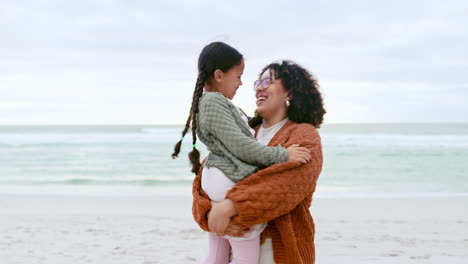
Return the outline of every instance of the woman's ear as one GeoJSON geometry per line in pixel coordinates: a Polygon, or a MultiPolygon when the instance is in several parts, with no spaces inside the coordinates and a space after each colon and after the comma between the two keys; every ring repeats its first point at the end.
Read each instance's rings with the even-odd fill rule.
{"type": "Polygon", "coordinates": [[[218,70],[215,70],[214,75],[214,77],[213,75],[215,81],[217,82],[221,82],[224,74],[220,69],[216,69],[218,70]]]}

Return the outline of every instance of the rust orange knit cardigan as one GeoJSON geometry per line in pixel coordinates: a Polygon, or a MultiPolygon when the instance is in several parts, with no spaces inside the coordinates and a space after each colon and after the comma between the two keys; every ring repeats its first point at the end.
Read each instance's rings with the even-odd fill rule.
{"type": "MultiPolygon", "coordinates": [[[[256,224],[268,222],[268,226],[262,234],[262,239],[269,236],[272,240],[274,258],[276,263],[297,264],[313,264],[315,260],[314,233],[314,223],[309,210],[318,177],[322,168],[323,160],[320,135],[311,124],[297,124],[289,120],[276,134],[270,141],[269,146],[281,145],[287,147],[293,144],[299,144],[310,149],[312,158],[305,164],[291,161],[273,165],[259,171],[236,184],[228,193],[226,197],[233,201],[238,213],[232,220],[238,225],[250,227],[256,224]]],[[[208,197],[201,188],[201,172],[194,178],[193,187],[193,205],[192,212],[195,220],[203,230],[208,231],[207,215],[211,208],[211,203],[208,197]]]]}

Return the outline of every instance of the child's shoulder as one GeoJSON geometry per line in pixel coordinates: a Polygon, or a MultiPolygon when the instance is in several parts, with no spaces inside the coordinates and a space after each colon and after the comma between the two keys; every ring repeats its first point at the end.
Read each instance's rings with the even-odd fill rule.
{"type": "Polygon", "coordinates": [[[200,104],[204,105],[208,104],[221,105],[231,105],[230,101],[221,94],[222,93],[216,92],[207,92],[203,94],[200,100],[200,104]]]}
{"type": "Polygon", "coordinates": [[[221,93],[217,92],[205,92],[203,93],[201,98],[205,100],[210,99],[214,100],[215,99],[226,99],[221,93]]]}

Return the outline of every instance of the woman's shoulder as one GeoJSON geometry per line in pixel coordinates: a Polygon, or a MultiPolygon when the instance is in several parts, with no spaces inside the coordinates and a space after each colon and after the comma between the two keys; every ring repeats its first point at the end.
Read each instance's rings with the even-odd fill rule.
{"type": "Polygon", "coordinates": [[[320,138],[320,136],[317,130],[312,124],[306,123],[297,123],[292,121],[288,121],[290,122],[289,129],[290,129],[289,134],[294,135],[305,138],[320,138]]]}
{"type": "Polygon", "coordinates": [[[289,125],[289,128],[297,132],[311,133],[318,133],[316,128],[311,124],[307,123],[297,123],[293,121],[288,121],[289,125]]]}

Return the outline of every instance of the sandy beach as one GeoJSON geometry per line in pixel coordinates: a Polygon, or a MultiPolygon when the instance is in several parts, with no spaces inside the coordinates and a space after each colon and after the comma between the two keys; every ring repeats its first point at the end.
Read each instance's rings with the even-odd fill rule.
{"type": "MultiPolygon", "coordinates": [[[[0,199],[0,259],[2,264],[55,263],[143,263],[199,263],[206,251],[205,233],[191,219],[191,196],[163,196],[159,195],[125,196],[55,195],[29,195],[1,194],[0,199]]],[[[377,198],[316,198],[312,209],[317,228],[316,239],[317,264],[346,263],[468,263],[468,212],[466,208],[468,197],[377,198]]]]}

